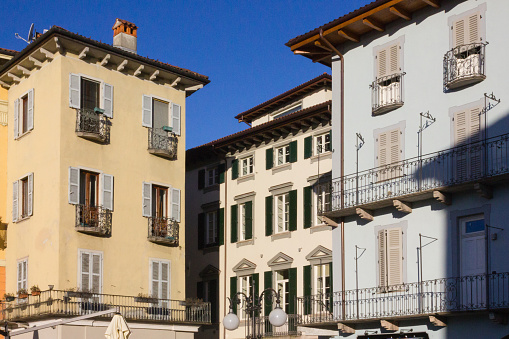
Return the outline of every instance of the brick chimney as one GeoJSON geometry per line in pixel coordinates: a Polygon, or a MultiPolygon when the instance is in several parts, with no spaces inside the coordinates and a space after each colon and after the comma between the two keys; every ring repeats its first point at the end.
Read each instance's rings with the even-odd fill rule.
{"type": "Polygon", "coordinates": [[[123,20],[117,18],[115,23],[112,29],[114,30],[113,39],[113,44],[114,46],[133,53],[137,54],[137,26],[130,22],[123,20]]]}

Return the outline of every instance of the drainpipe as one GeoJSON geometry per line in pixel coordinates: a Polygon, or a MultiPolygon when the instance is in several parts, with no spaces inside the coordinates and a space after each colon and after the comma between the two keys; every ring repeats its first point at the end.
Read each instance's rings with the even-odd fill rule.
{"type": "MultiPolygon", "coordinates": [[[[340,167],[341,193],[341,209],[344,209],[344,179],[343,181],[344,173],[344,96],[344,57],[323,35],[323,30],[320,28],[320,40],[327,45],[329,49],[339,57],[341,62],[341,77],[340,81],[341,85],[341,98],[340,121],[340,135],[341,133],[340,142],[340,154],[341,162],[340,167]]],[[[345,232],[344,217],[341,217],[341,277],[342,311],[342,315],[345,316],[346,307],[345,306],[345,232]]]]}
{"type": "MultiPolygon", "coordinates": [[[[224,307],[223,314],[224,312],[223,319],[227,314],[227,292],[226,294],[227,286],[227,279],[226,275],[227,271],[226,266],[227,268],[227,260],[226,262],[227,254],[227,236],[228,232],[226,231],[227,227],[227,209],[228,211],[227,204],[227,184],[228,180],[227,169],[227,158],[225,153],[223,160],[225,164],[224,181],[224,194],[225,198],[224,203],[224,221],[223,219],[224,225],[223,229],[224,249],[224,264],[223,268],[224,292],[225,290],[224,297],[224,307]]],[[[223,325],[223,338],[226,338],[226,329],[223,325]]]]}

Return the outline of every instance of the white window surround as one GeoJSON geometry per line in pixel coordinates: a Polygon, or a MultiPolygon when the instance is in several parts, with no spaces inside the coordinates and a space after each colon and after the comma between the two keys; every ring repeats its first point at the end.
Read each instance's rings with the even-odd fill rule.
{"type": "MultiPolygon", "coordinates": [[[[290,294],[289,285],[289,269],[282,269],[274,271],[274,290],[280,291],[280,304],[282,309],[286,312],[288,312],[289,302],[289,292],[290,294]]],[[[275,302],[273,306],[274,307],[276,306],[275,302]]]]}
{"type": "Polygon", "coordinates": [[[153,99],[168,103],[168,122],[172,128],[172,132],[177,135],[181,135],[181,120],[182,106],[168,99],[152,95],[147,95],[143,94],[142,97],[142,126],[152,128],[153,124],[153,103],[152,105],[153,99]]]}
{"type": "Polygon", "coordinates": [[[405,70],[404,63],[404,51],[405,35],[403,35],[395,39],[391,39],[391,40],[381,45],[379,45],[373,48],[373,79],[377,79],[377,68],[378,70],[377,62],[377,58],[376,58],[380,50],[382,50],[387,48],[392,45],[397,44],[400,46],[399,55],[399,64],[401,69],[400,73],[401,73],[405,70]]]}
{"type": "MultiPolygon", "coordinates": [[[[450,147],[455,147],[455,126],[454,117],[457,112],[464,111],[469,111],[477,107],[484,107],[484,101],[481,97],[481,99],[462,105],[450,107],[448,113],[450,120],[450,147]]],[[[479,128],[480,138],[483,138],[484,130],[484,118],[480,119],[480,124],[479,128]]]]}
{"type": "Polygon", "coordinates": [[[486,42],[486,13],[487,5],[485,1],[476,7],[471,9],[452,16],[448,17],[447,26],[449,33],[449,49],[455,48],[454,44],[453,31],[451,28],[456,21],[461,19],[472,15],[475,13],[479,13],[481,17],[479,24],[479,31],[478,33],[481,38],[481,41],[486,42]]]}
{"type": "MultiPolygon", "coordinates": [[[[149,295],[161,299],[171,299],[171,261],[166,259],[153,258],[149,258],[149,295]],[[153,279],[154,275],[153,268],[154,264],[158,265],[159,272],[158,279],[153,279]],[[167,275],[165,278],[163,275],[163,268],[167,264],[167,275]],[[154,283],[158,285],[157,291],[154,290],[154,283]],[[167,288],[164,288],[164,283],[167,283],[167,288]]],[[[159,306],[166,306],[167,303],[162,302],[159,306]]]]}
{"type": "Polygon", "coordinates": [[[276,147],[274,147],[274,154],[275,162],[274,167],[276,167],[284,165],[288,163],[290,163],[290,145],[288,142],[288,144],[276,147]]]}
{"type": "Polygon", "coordinates": [[[245,241],[246,239],[246,203],[242,203],[238,204],[238,241],[245,241]]]}
{"type": "Polygon", "coordinates": [[[320,193],[318,190],[321,186],[316,186],[313,190],[313,213],[314,213],[312,226],[318,226],[326,224],[320,219],[319,220],[318,209],[319,205],[321,205],[322,209],[323,210],[327,210],[326,206],[331,204],[332,203],[331,198],[331,193],[329,189],[329,191],[323,190],[322,189],[320,193]]]}
{"type": "Polygon", "coordinates": [[[89,286],[93,286],[93,274],[94,276],[93,267],[93,256],[100,256],[99,269],[99,274],[94,274],[99,276],[98,284],[99,284],[97,293],[102,293],[103,279],[103,252],[94,250],[82,249],[78,248],[78,275],[77,279],[78,283],[78,287],[82,290],[87,289],[82,285],[83,274],[89,274],[89,286]],[[92,260],[89,259],[89,265],[88,272],[83,271],[84,267],[82,267],[82,259],[83,255],[88,255],[92,257],[92,260]]]}
{"type": "Polygon", "coordinates": [[[173,187],[169,184],[151,181],[146,181],[148,182],[143,182],[142,189],[142,215],[149,218],[153,217],[152,212],[152,187],[154,185],[168,188],[168,192],[169,196],[168,201],[167,211],[169,211],[169,215],[167,217],[172,217],[175,221],[180,222],[181,218],[181,190],[173,187]]]}
{"type": "Polygon", "coordinates": [[[330,284],[330,277],[331,279],[330,270],[330,266],[327,262],[327,264],[319,264],[313,265],[313,277],[312,281],[313,281],[312,285],[313,295],[323,294],[324,295],[330,293],[332,287],[330,284]]]}
{"type": "Polygon", "coordinates": [[[254,155],[249,155],[239,159],[239,177],[244,177],[251,174],[254,174],[254,155]]]}
{"type": "Polygon", "coordinates": [[[399,128],[401,133],[400,140],[401,151],[400,155],[400,159],[403,160],[405,159],[405,135],[406,121],[404,120],[393,125],[382,128],[374,129],[373,134],[375,148],[374,157],[374,167],[378,167],[379,165],[378,159],[377,159],[379,151],[378,144],[376,141],[380,134],[388,132],[399,128]]]}
{"type": "Polygon", "coordinates": [[[99,189],[98,206],[101,206],[109,210],[113,211],[114,203],[114,179],[113,175],[106,174],[102,171],[96,169],[85,167],[73,167],[69,167],[68,184],[68,202],[71,204],[79,204],[81,184],[80,181],[81,172],[84,171],[90,172],[98,174],[99,178],[99,189]],[[74,177],[75,171],[78,171],[77,183],[74,177]]]}
{"type": "Polygon", "coordinates": [[[102,79],[96,78],[85,74],[79,73],[69,73],[69,107],[79,109],[81,108],[81,79],[83,78],[100,84],[99,99],[100,107],[98,108],[104,109],[104,116],[111,118],[113,118],[113,108],[114,90],[113,85],[105,83],[102,79]],[[76,80],[78,82],[76,85],[76,80]]]}
{"type": "Polygon", "coordinates": [[[316,135],[313,136],[313,154],[314,156],[319,155],[323,155],[326,153],[331,152],[332,148],[332,141],[330,137],[330,132],[331,131],[316,135]]]}
{"type": "Polygon", "coordinates": [[[28,291],[28,257],[23,257],[25,258],[18,259],[17,262],[17,291],[21,290],[19,289],[24,289],[28,291]]]}
{"type": "Polygon", "coordinates": [[[19,222],[26,219],[30,218],[33,214],[33,205],[34,197],[33,193],[34,185],[34,173],[32,172],[24,175],[20,177],[17,181],[13,182],[12,219],[13,222],[19,222]],[[24,192],[23,187],[23,183],[25,180],[27,183],[27,192],[24,192]],[[23,204],[25,201],[27,205],[26,208],[26,214],[24,213],[23,208],[23,204]]]}
{"type": "Polygon", "coordinates": [[[274,196],[274,207],[275,209],[274,214],[275,220],[274,225],[275,225],[273,234],[288,232],[289,231],[290,215],[290,196],[289,192],[281,194],[274,196]]]}

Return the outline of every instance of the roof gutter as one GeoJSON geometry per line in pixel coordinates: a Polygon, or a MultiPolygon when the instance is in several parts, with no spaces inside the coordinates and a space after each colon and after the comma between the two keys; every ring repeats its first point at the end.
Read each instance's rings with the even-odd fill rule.
{"type": "MultiPolygon", "coordinates": [[[[323,36],[323,31],[321,28],[319,34],[319,39],[326,45],[340,58],[341,66],[341,74],[340,85],[341,94],[340,101],[341,99],[340,118],[340,157],[341,161],[340,166],[340,178],[344,178],[344,96],[344,55],[323,36]]],[[[342,314],[345,314],[345,251],[345,232],[344,217],[341,217],[341,287],[342,303],[343,307],[342,314]]],[[[341,194],[341,209],[344,209],[344,196],[341,194]]],[[[344,192],[344,180],[341,180],[341,192],[344,192]]]]}

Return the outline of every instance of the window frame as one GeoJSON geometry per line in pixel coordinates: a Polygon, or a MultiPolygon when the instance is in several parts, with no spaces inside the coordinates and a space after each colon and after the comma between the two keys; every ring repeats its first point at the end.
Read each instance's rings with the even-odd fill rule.
{"type": "Polygon", "coordinates": [[[276,162],[275,167],[284,165],[288,163],[290,163],[290,145],[289,143],[284,145],[275,147],[274,149],[276,157],[275,162],[276,162]],[[283,153],[281,154],[282,160],[281,164],[280,161],[280,157],[279,150],[283,150],[283,153]]]}
{"type": "MultiPolygon", "coordinates": [[[[242,292],[246,294],[246,296],[250,297],[251,295],[251,291],[253,284],[253,278],[251,274],[247,275],[237,276],[237,290],[238,292],[242,292]]],[[[240,307],[241,313],[240,311],[239,318],[240,320],[244,320],[248,319],[248,315],[246,311],[245,310],[245,306],[246,300],[243,299],[241,304],[240,307]]]]}
{"type": "Polygon", "coordinates": [[[164,306],[168,307],[168,303],[162,300],[162,286],[163,280],[161,279],[162,273],[162,268],[163,263],[168,265],[168,275],[167,300],[171,300],[171,261],[166,259],[156,258],[149,258],[149,296],[158,298],[160,300],[158,304],[160,306],[164,306]],[[154,297],[153,284],[153,264],[158,262],[159,266],[158,295],[154,297]]]}
{"type": "Polygon", "coordinates": [[[81,183],[81,178],[82,172],[98,175],[97,185],[98,185],[96,189],[97,193],[96,202],[96,207],[101,207],[108,210],[113,212],[114,208],[114,176],[110,174],[107,174],[100,170],[95,169],[86,167],[77,167],[69,166],[68,185],[68,200],[69,204],[76,205],[85,205],[81,203],[81,190],[83,189],[81,183]],[[72,171],[78,171],[77,183],[72,182],[72,171]],[[106,177],[111,178],[111,185],[110,189],[105,187],[106,177]],[[74,193],[72,189],[73,186],[76,186],[77,199],[75,200],[71,195],[74,193]],[[105,196],[107,194],[111,194],[107,202],[105,196]]]}
{"type": "Polygon", "coordinates": [[[34,173],[30,172],[22,176],[17,180],[13,182],[13,209],[12,214],[13,222],[19,222],[25,220],[29,218],[33,215],[34,189],[34,173]]]}
{"type": "Polygon", "coordinates": [[[29,133],[34,127],[34,88],[32,88],[22,94],[14,100],[14,140],[18,139],[29,133]]]}
{"type": "Polygon", "coordinates": [[[218,210],[214,210],[206,212],[205,213],[205,245],[208,246],[212,245],[217,243],[218,233],[218,210]]]}
{"type": "Polygon", "coordinates": [[[91,76],[87,74],[79,73],[69,73],[69,107],[77,109],[82,109],[82,99],[83,95],[81,85],[83,79],[89,81],[94,82],[99,84],[99,104],[98,108],[104,110],[103,115],[109,118],[113,118],[114,104],[114,86],[107,83],[102,79],[91,76]],[[77,77],[78,81],[79,87],[73,87],[73,77],[77,77]],[[107,86],[111,91],[111,97],[107,97],[106,94],[107,86]],[[75,102],[76,99],[79,102],[75,102]],[[76,94],[78,96],[75,98],[76,94]],[[105,107],[108,105],[109,107],[105,107]]]}
{"type": "Polygon", "coordinates": [[[400,291],[399,287],[403,286],[407,281],[407,235],[408,221],[402,221],[396,224],[375,227],[374,232],[376,255],[376,279],[377,293],[384,293],[400,291]],[[386,240],[385,258],[386,284],[384,285],[381,277],[380,246],[379,235],[383,230],[387,235],[388,231],[398,230],[401,234],[401,246],[400,250],[401,256],[400,262],[401,272],[401,280],[400,284],[389,285],[389,279],[387,278],[390,275],[389,260],[387,260],[387,242],[386,240]],[[393,286],[392,289],[388,287],[393,286]]]}
{"type": "Polygon", "coordinates": [[[205,183],[205,187],[211,187],[217,185],[219,185],[219,167],[217,166],[215,167],[206,169],[205,183]],[[212,184],[211,182],[212,179],[212,184]]]}
{"type": "Polygon", "coordinates": [[[313,213],[314,211],[313,225],[324,225],[323,221],[319,219],[319,206],[321,205],[323,211],[327,211],[326,206],[330,206],[332,202],[331,187],[327,190],[323,189],[324,190],[318,191],[326,186],[322,185],[314,185],[313,194],[313,213]]]}
{"type": "Polygon", "coordinates": [[[157,218],[157,215],[154,215],[154,209],[156,202],[154,195],[154,186],[163,189],[167,189],[166,206],[166,217],[180,223],[181,217],[181,204],[182,199],[181,194],[182,190],[173,186],[169,184],[157,182],[149,181],[144,181],[142,184],[142,216],[149,218],[157,218]],[[174,202],[174,194],[177,190],[179,197],[178,202],[174,202]],[[147,210],[145,209],[146,205],[145,205],[147,198],[150,202],[148,203],[150,204],[147,210]],[[174,214],[174,206],[175,204],[178,210],[176,217],[174,214]],[[150,185],[149,192],[145,192],[145,187],[150,185]],[[150,194],[146,197],[145,193],[150,194]]]}
{"type": "Polygon", "coordinates": [[[323,133],[313,136],[314,150],[313,154],[316,155],[321,155],[332,151],[332,141],[330,135],[330,131],[323,133]],[[324,139],[323,145],[323,150],[319,149],[318,139],[323,137],[324,139]],[[327,137],[329,138],[328,142],[326,141],[327,137]]]}
{"type": "Polygon", "coordinates": [[[254,157],[253,155],[249,155],[240,159],[240,170],[239,177],[241,177],[249,175],[254,173],[254,157]],[[246,170],[246,173],[244,173],[244,170],[246,170]]]}
{"type": "Polygon", "coordinates": [[[246,202],[243,202],[238,204],[238,237],[237,242],[248,240],[247,238],[246,240],[246,228],[247,224],[246,215],[246,202]]]}
{"type": "Polygon", "coordinates": [[[180,136],[182,132],[182,106],[166,98],[159,97],[154,95],[150,95],[142,94],[142,126],[144,127],[153,128],[154,118],[153,120],[154,108],[153,101],[156,100],[166,103],[168,103],[168,119],[169,127],[172,127],[172,132],[176,135],[180,136]],[[178,109],[178,117],[174,116],[178,109]]]}
{"type": "Polygon", "coordinates": [[[29,268],[28,264],[29,258],[25,257],[17,260],[17,265],[16,278],[17,278],[16,282],[17,291],[24,289],[28,292],[28,274],[29,268]],[[21,267],[23,267],[23,263],[25,264],[24,271],[22,268],[21,276],[21,280],[19,279],[20,275],[19,269],[21,263],[21,267]],[[25,276],[23,279],[23,272],[25,276]]]}
{"type": "Polygon", "coordinates": [[[78,248],[78,268],[77,272],[78,278],[78,287],[83,291],[82,280],[83,271],[82,262],[82,258],[83,254],[89,255],[92,259],[91,261],[89,258],[89,286],[93,286],[93,255],[99,255],[100,259],[99,266],[100,264],[99,275],[99,292],[94,292],[90,291],[90,292],[100,294],[102,293],[103,284],[103,280],[104,274],[103,275],[104,263],[104,258],[103,251],[90,250],[86,249],[82,249],[78,248]]]}
{"type": "Polygon", "coordinates": [[[274,229],[273,234],[285,233],[290,231],[290,191],[275,195],[274,196],[275,200],[274,207],[274,216],[275,220],[274,225],[275,225],[274,229]],[[280,226],[279,221],[279,210],[278,206],[280,201],[280,198],[282,198],[282,202],[283,208],[281,212],[282,219],[282,230],[279,230],[280,226]]]}
{"type": "Polygon", "coordinates": [[[312,286],[313,290],[313,295],[320,295],[318,294],[327,295],[331,292],[332,285],[331,287],[330,283],[331,276],[330,273],[330,263],[324,263],[322,264],[317,264],[313,265],[313,282],[312,286]],[[324,279],[321,285],[323,286],[317,286],[320,285],[319,279],[323,277],[324,279]],[[320,293],[319,290],[323,290],[324,291],[320,293]],[[324,272],[317,272],[319,271],[326,271],[324,272]]]}
{"type": "MultiPolygon", "coordinates": [[[[289,312],[290,300],[290,274],[289,269],[274,270],[274,279],[273,277],[274,285],[274,289],[279,292],[280,291],[279,287],[279,283],[282,282],[282,287],[280,295],[280,305],[283,310],[288,314],[289,312]],[[278,276],[280,273],[284,279],[278,280],[278,276]],[[284,273],[288,276],[284,278],[284,273]]],[[[273,308],[276,308],[276,303],[273,303],[273,308]]]]}

